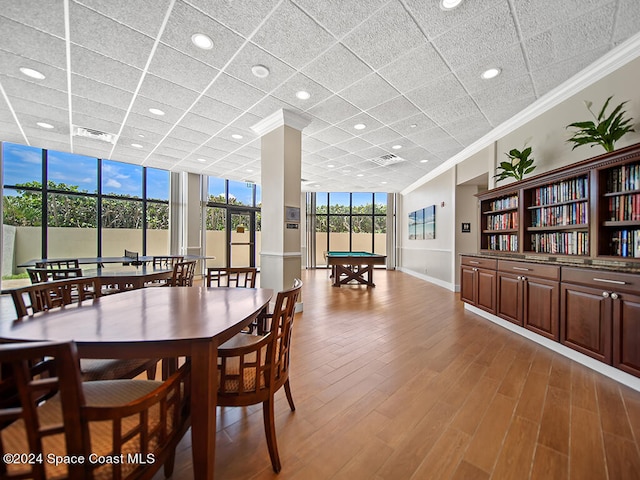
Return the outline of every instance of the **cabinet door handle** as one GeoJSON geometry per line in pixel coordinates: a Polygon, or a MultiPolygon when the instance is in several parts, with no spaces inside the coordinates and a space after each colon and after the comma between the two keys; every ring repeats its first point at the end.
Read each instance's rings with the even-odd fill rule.
{"type": "Polygon", "coordinates": [[[604,298],[608,298],[610,296],[609,292],[608,292],[604,291],[606,292],[602,292],[602,297],[604,298]]]}
{"type": "Polygon", "coordinates": [[[628,283],[624,281],[606,279],[598,278],[593,278],[594,282],[595,281],[601,282],[614,284],[621,285],[625,285],[628,283]]]}
{"type": "Polygon", "coordinates": [[[469,261],[470,265],[471,264],[479,265],[481,263],[477,261],[469,261]]]}
{"type": "Polygon", "coordinates": [[[611,296],[612,299],[615,300],[619,299],[619,295],[616,293],[612,293],[611,296]]]}
{"type": "Polygon", "coordinates": [[[478,269],[476,268],[471,269],[475,272],[476,271],[478,271],[478,269]]]}
{"type": "Polygon", "coordinates": [[[530,269],[529,268],[519,267],[514,267],[516,266],[512,267],[513,270],[526,271],[530,271],[530,269]]]}

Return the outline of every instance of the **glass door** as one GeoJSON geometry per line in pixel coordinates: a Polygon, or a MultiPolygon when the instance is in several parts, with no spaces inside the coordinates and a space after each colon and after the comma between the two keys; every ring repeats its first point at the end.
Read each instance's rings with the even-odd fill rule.
{"type": "Polygon", "coordinates": [[[255,266],[255,212],[250,210],[242,210],[229,207],[227,210],[227,224],[229,227],[227,230],[227,238],[229,247],[227,250],[227,265],[230,267],[238,267],[255,266]]]}

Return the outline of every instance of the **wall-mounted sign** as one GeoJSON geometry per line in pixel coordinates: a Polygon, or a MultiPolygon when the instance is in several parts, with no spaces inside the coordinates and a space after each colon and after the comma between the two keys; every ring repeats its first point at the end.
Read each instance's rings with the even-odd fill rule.
{"type": "Polygon", "coordinates": [[[299,228],[299,224],[297,223],[286,223],[286,228],[289,229],[297,229],[299,228]]]}
{"type": "Polygon", "coordinates": [[[471,231],[471,224],[469,223],[462,223],[461,226],[461,232],[464,233],[470,233],[471,231]]]}

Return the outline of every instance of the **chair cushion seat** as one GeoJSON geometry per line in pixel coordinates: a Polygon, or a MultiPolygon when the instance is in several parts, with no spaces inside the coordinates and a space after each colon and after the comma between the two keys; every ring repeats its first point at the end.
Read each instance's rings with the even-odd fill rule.
{"type": "Polygon", "coordinates": [[[80,367],[83,381],[110,380],[126,378],[130,378],[143,372],[153,366],[154,361],[147,359],[88,359],[82,358],[80,361],[80,367]]]}
{"type": "MultiPolygon", "coordinates": [[[[149,394],[162,385],[162,382],[145,380],[114,380],[110,381],[95,381],[82,384],[87,406],[120,406],[149,394]]],[[[43,438],[43,452],[47,478],[57,479],[67,477],[67,466],[63,464],[56,466],[46,461],[49,455],[64,456],[66,452],[64,434],[59,434],[43,438]]],[[[111,440],[112,436],[112,422],[108,421],[90,422],[90,432],[91,444],[88,450],[97,457],[109,455],[112,450],[111,440]]],[[[24,453],[29,451],[23,419],[19,419],[1,431],[4,453],[24,453]]],[[[41,427],[57,425],[63,423],[59,393],[38,407],[41,427]]],[[[124,460],[122,472],[123,477],[132,472],[139,464],[127,462],[127,454],[142,453],[139,435],[135,435],[123,445],[124,460]]],[[[122,431],[126,432],[136,428],[140,421],[140,415],[132,415],[122,420],[122,431]]],[[[93,471],[94,478],[112,478],[112,466],[106,463],[93,471]]],[[[158,425],[160,417],[159,405],[154,405],[150,410],[149,420],[151,425],[158,425]]],[[[20,464],[9,464],[7,467],[8,473],[13,475],[29,470],[20,464]]],[[[151,448],[156,448],[152,440],[151,448]]],[[[86,464],[91,459],[85,459],[86,464]]]]}

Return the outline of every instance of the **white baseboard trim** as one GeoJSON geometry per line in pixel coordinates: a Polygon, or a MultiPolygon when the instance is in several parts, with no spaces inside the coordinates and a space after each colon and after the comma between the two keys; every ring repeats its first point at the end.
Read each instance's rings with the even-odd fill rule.
{"type": "Polygon", "coordinates": [[[409,269],[401,268],[403,267],[398,267],[397,270],[428,282],[435,284],[439,286],[447,289],[453,292],[456,292],[455,285],[450,282],[446,282],[437,278],[428,276],[409,269]]]}
{"type": "Polygon", "coordinates": [[[581,353],[567,347],[558,342],[554,341],[511,323],[481,309],[465,303],[464,308],[469,311],[478,315],[498,325],[535,342],[549,349],[562,355],[635,390],[640,392],[640,378],[636,377],[581,353]]]}

